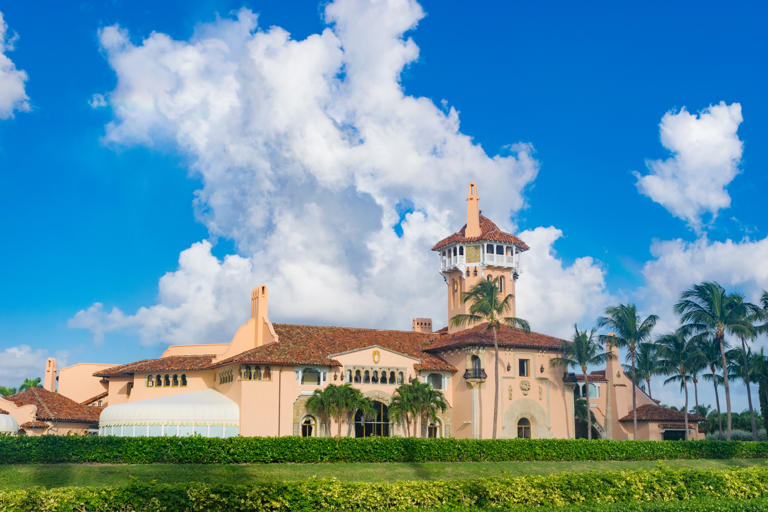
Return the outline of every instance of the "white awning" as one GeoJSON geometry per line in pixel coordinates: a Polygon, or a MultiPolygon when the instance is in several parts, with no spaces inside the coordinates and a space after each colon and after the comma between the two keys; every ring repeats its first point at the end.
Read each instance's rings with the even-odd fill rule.
{"type": "Polygon", "coordinates": [[[236,403],[218,392],[210,389],[205,389],[138,401],[107,406],[101,413],[99,424],[100,428],[114,426],[179,425],[218,426],[239,426],[239,408],[236,403]]]}
{"type": "Polygon", "coordinates": [[[19,427],[17,421],[13,417],[8,414],[0,414],[0,433],[6,434],[9,433],[14,434],[18,433],[19,427]]]}

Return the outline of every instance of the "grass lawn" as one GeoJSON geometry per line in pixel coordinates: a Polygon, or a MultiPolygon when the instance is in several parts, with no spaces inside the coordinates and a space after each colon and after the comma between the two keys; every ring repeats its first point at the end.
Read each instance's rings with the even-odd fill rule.
{"type": "Polygon", "coordinates": [[[386,481],[409,480],[460,479],[497,476],[502,477],[572,471],[653,469],[660,465],[671,468],[721,469],[765,465],[768,461],[761,459],[727,459],[716,460],[623,461],[535,462],[395,463],[277,464],[225,465],[173,465],[161,464],[139,465],[82,464],[24,465],[0,465],[0,488],[17,489],[37,485],[46,487],[120,485],[128,482],[130,476],[146,482],[152,480],[168,483],[195,481],[211,483],[247,483],[256,481],[299,480],[314,477],[333,477],[346,481],[386,481]]]}

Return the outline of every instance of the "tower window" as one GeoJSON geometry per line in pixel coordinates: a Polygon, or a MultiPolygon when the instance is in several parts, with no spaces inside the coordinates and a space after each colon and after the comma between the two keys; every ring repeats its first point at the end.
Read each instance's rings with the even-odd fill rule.
{"type": "Polygon", "coordinates": [[[520,377],[527,377],[529,376],[529,372],[530,360],[528,359],[519,359],[518,363],[519,365],[519,371],[518,373],[520,377]]]}

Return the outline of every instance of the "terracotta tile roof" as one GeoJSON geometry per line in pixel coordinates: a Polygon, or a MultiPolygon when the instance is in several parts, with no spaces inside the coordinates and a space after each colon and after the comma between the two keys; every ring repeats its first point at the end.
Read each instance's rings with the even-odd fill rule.
{"type": "Polygon", "coordinates": [[[47,428],[51,426],[49,424],[42,421],[34,420],[35,421],[30,421],[26,422],[19,426],[22,428],[47,428]]]}
{"type": "MultiPolygon", "coordinates": [[[[591,382],[602,382],[607,381],[605,370],[599,370],[591,372],[587,376],[587,380],[591,382]]],[[[569,382],[579,381],[583,381],[585,379],[581,373],[573,373],[567,373],[564,378],[564,381],[569,382]]]]}
{"type": "Polygon", "coordinates": [[[58,393],[52,392],[42,388],[31,388],[22,392],[4,397],[19,406],[32,404],[37,406],[36,420],[69,421],[97,423],[101,408],[82,405],[58,393]]]}
{"type": "Polygon", "coordinates": [[[530,247],[517,237],[511,234],[502,231],[490,220],[482,215],[480,215],[480,223],[481,235],[477,237],[465,237],[466,224],[457,232],[439,241],[431,250],[436,251],[446,246],[456,243],[463,243],[479,241],[489,241],[509,243],[515,244],[520,251],[527,251],[530,247]]]}
{"type": "Polygon", "coordinates": [[[280,340],[247,351],[214,364],[210,367],[217,367],[233,363],[291,365],[306,364],[336,366],[340,366],[340,362],[330,357],[332,355],[373,346],[377,346],[419,359],[413,366],[418,370],[434,370],[457,371],[454,367],[438,356],[423,352],[423,348],[429,344],[433,335],[429,333],[421,333],[410,331],[395,331],[341,327],[312,326],[285,324],[272,324],[280,340]]]}
{"type": "MultiPolygon", "coordinates": [[[[425,350],[432,352],[469,346],[493,346],[493,335],[491,330],[487,328],[488,323],[483,323],[476,326],[452,334],[444,333],[435,337],[433,341],[425,350]]],[[[564,340],[535,332],[526,333],[520,329],[502,325],[497,332],[498,343],[500,347],[519,348],[525,348],[560,351],[564,340]]]]}
{"type": "MultiPolygon", "coordinates": [[[[684,412],[653,404],[646,404],[637,407],[637,417],[638,421],[673,422],[684,422],[684,412]]],[[[695,422],[704,421],[706,418],[689,413],[688,418],[689,422],[695,422]]],[[[631,410],[630,413],[620,419],[621,422],[633,421],[633,416],[631,410]]]]}
{"type": "Polygon", "coordinates": [[[107,391],[104,392],[99,394],[92,397],[81,402],[82,405],[89,405],[94,402],[95,402],[100,399],[107,397],[108,393],[107,391]]]}
{"type": "Polygon", "coordinates": [[[93,374],[95,376],[107,377],[168,371],[199,370],[207,368],[215,356],[211,354],[201,355],[171,356],[155,359],[148,359],[122,365],[116,366],[102,370],[93,374]]]}

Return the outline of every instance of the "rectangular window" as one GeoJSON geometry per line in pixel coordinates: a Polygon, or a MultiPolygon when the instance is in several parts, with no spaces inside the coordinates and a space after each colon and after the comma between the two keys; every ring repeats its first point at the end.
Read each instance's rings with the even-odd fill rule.
{"type": "Polygon", "coordinates": [[[503,246],[499,245],[497,245],[496,248],[496,254],[498,255],[502,255],[504,254],[504,250],[503,246]]]}
{"type": "Polygon", "coordinates": [[[600,396],[600,388],[599,384],[596,384],[590,383],[590,390],[589,388],[590,395],[590,399],[595,398],[599,398],[600,396]]]}
{"type": "Polygon", "coordinates": [[[519,362],[519,370],[518,375],[521,377],[528,377],[529,375],[529,359],[519,359],[518,364],[519,362]]]}

